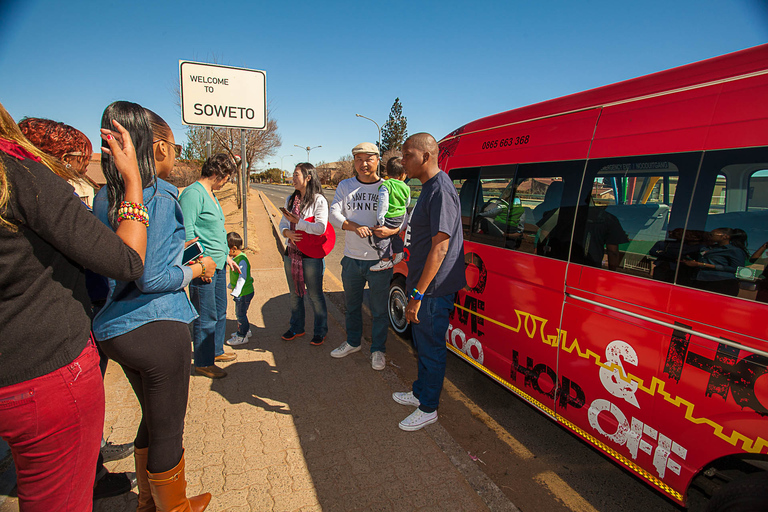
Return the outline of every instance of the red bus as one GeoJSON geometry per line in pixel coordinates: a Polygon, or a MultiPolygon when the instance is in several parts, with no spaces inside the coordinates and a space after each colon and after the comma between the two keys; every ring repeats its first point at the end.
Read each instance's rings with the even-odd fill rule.
{"type": "MultiPolygon", "coordinates": [[[[450,175],[459,193],[465,242],[468,287],[458,294],[446,340],[450,350],[674,501],[684,505],[691,483],[711,495],[710,507],[724,510],[746,495],[757,495],[755,509],[763,510],[768,502],[768,284],[764,271],[768,253],[768,44],[479,119],[463,126],[440,140],[440,167],[450,175]]],[[[390,316],[394,330],[404,333],[405,264],[396,267],[390,295],[390,316]]]]}

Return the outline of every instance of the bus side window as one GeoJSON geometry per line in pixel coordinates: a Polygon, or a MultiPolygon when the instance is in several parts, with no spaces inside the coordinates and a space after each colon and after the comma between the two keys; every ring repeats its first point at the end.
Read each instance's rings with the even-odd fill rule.
{"type": "MultiPolygon", "coordinates": [[[[479,183],[479,169],[475,168],[468,169],[455,169],[450,171],[449,175],[453,182],[459,197],[464,240],[470,240],[472,232],[471,228],[475,210],[482,205],[482,190],[478,187],[479,183]]],[[[412,200],[412,206],[416,203],[412,200]]]]}
{"type": "Polygon", "coordinates": [[[512,165],[487,167],[481,169],[480,180],[480,194],[477,199],[479,203],[475,212],[472,240],[477,242],[499,247],[505,247],[505,236],[509,214],[514,201],[512,193],[516,166],[512,165]]]}
{"type": "Polygon", "coordinates": [[[504,226],[505,248],[567,261],[571,237],[576,196],[584,169],[584,161],[568,161],[551,163],[523,164],[518,167],[514,182],[509,184],[505,193],[513,197],[504,226]]]}
{"type": "Polygon", "coordinates": [[[571,258],[572,262],[624,273],[635,276],[660,280],[673,283],[681,247],[680,239],[682,235],[689,194],[679,194],[681,183],[689,190],[695,180],[700,154],[673,154],[628,158],[591,160],[588,167],[579,204],[571,258]]]}
{"type": "Polygon", "coordinates": [[[679,283],[711,292],[762,302],[768,302],[768,288],[765,269],[768,255],[768,147],[708,152],[704,158],[687,232],[687,238],[698,237],[698,247],[685,262],[687,269],[687,280],[679,283]]]}

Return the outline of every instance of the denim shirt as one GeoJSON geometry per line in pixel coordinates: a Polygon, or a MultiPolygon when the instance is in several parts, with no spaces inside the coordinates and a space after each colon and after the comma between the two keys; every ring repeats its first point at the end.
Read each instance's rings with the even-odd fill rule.
{"type": "MultiPolygon", "coordinates": [[[[147,247],[144,266],[144,273],[140,279],[130,282],[109,279],[109,293],[105,305],[93,320],[93,331],[97,340],[105,340],[124,334],[152,321],[167,320],[189,323],[198,316],[184,290],[193,277],[191,268],[181,265],[185,236],[183,217],[178,200],[178,189],[158,178],[156,184],[143,189],[143,198],[149,214],[149,227],[147,231],[147,247]]],[[[106,187],[102,187],[94,199],[94,213],[100,221],[109,226],[108,214],[109,206],[106,187]]]]}

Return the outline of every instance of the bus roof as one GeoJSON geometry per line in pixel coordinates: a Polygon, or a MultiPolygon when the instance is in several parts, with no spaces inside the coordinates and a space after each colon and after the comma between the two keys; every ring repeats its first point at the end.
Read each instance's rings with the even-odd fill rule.
{"type": "Polygon", "coordinates": [[[761,72],[768,73],[768,43],[732,53],[643,76],[507,111],[470,122],[444,137],[441,142],[463,134],[510,124],[565,114],[571,112],[595,108],[615,103],[714,82],[761,72]]]}

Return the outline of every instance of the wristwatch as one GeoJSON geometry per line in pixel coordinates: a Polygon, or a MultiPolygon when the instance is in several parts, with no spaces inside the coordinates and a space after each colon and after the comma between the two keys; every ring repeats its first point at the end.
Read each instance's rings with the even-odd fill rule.
{"type": "Polygon", "coordinates": [[[411,294],[411,298],[415,300],[420,301],[423,299],[424,295],[424,294],[419,292],[418,289],[414,288],[411,294]]]}

